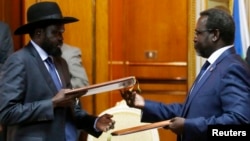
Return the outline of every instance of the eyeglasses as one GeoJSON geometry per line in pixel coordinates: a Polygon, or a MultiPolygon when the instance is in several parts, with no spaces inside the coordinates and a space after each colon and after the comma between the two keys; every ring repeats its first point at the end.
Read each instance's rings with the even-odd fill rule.
{"type": "Polygon", "coordinates": [[[203,30],[195,30],[195,36],[202,34],[204,32],[211,32],[213,30],[211,29],[207,29],[203,30]]]}

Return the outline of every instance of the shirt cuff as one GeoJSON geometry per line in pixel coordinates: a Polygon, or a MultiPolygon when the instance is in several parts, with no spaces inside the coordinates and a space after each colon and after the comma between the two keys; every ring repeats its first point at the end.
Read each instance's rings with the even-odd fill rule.
{"type": "Polygon", "coordinates": [[[96,118],[95,122],[94,123],[94,128],[96,132],[102,132],[100,131],[96,128],[96,124],[99,118],[100,117],[96,118]]]}

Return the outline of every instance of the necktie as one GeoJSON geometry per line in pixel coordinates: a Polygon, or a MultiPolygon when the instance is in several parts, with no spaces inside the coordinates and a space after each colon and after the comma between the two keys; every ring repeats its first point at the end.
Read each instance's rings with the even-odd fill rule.
{"type": "Polygon", "coordinates": [[[210,64],[207,60],[203,65],[196,79],[195,80],[195,81],[190,91],[190,94],[188,95],[190,95],[193,89],[198,82],[199,82],[203,75],[206,70],[210,64]]]}
{"type": "Polygon", "coordinates": [[[58,92],[60,90],[62,86],[61,85],[60,81],[57,74],[56,69],[52,60],[53,59],[49,57],[44,61],[48,64],[49,68],[49,72],[53,80],[55,85],[56,85],[58,92]]]}
{"type": "MultiPolygon", "coordinates": [[[[71,120],[67,118],[67,117],[66,115],[66,120],[67,120],[65,124],[65,130],[66,136],[65,134],[66,138],[65,141],[76,141],[77,135],[77,130],[73,124],[72,124],[71,120]]],[[[58,91],[62,88],[62,86],[58,77],[58,75],[57,75],[55,66],[52,60],[53,59],[49,57],[45,60],[49,67],[49,72],[56,86],[58,91]]]]}
{"type": "Polygon", "coordinates": [[[210,64],[207,60],[203,65],[200,71],[198,76],[197,77],[196,79],[199,83],[199,81],[202,77],[204,73],[210,64]]]}

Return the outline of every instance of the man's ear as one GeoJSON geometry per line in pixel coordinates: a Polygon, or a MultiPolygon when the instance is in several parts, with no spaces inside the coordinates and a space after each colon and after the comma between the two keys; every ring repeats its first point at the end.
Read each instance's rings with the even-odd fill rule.
{"type": "Polygon", "coordinates": [[[42,29],[41,28],[37,28],[36,30],[35,28],[35,36],[40,36],[42,31],[42,29]]]}
{"type": "Polygon", "coordinates": [[[42,31],[43,32],[42,28],[39,28],[35,29],[32,36],[32,40],[38,44],[39,46],[42,41],[43,39],[42,33],[43,35],[42,31]]]}
{"type": "Polygon", "coordinates": [[[218,40],[220,36],[220,32],[219,29],[215,29],[211,32],[213,33],[212,41],[214,41],[214,42],[218,40]]]}

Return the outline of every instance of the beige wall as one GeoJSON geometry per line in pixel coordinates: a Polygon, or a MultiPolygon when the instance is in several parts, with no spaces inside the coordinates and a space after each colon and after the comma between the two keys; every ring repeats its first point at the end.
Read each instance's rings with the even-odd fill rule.
{"type": "Polygon", "coordinates": [[[248,28],[250,34],[250,1],[248,0],[244,0],[246,5],[246,11],[248,23],[248,28]]]}

